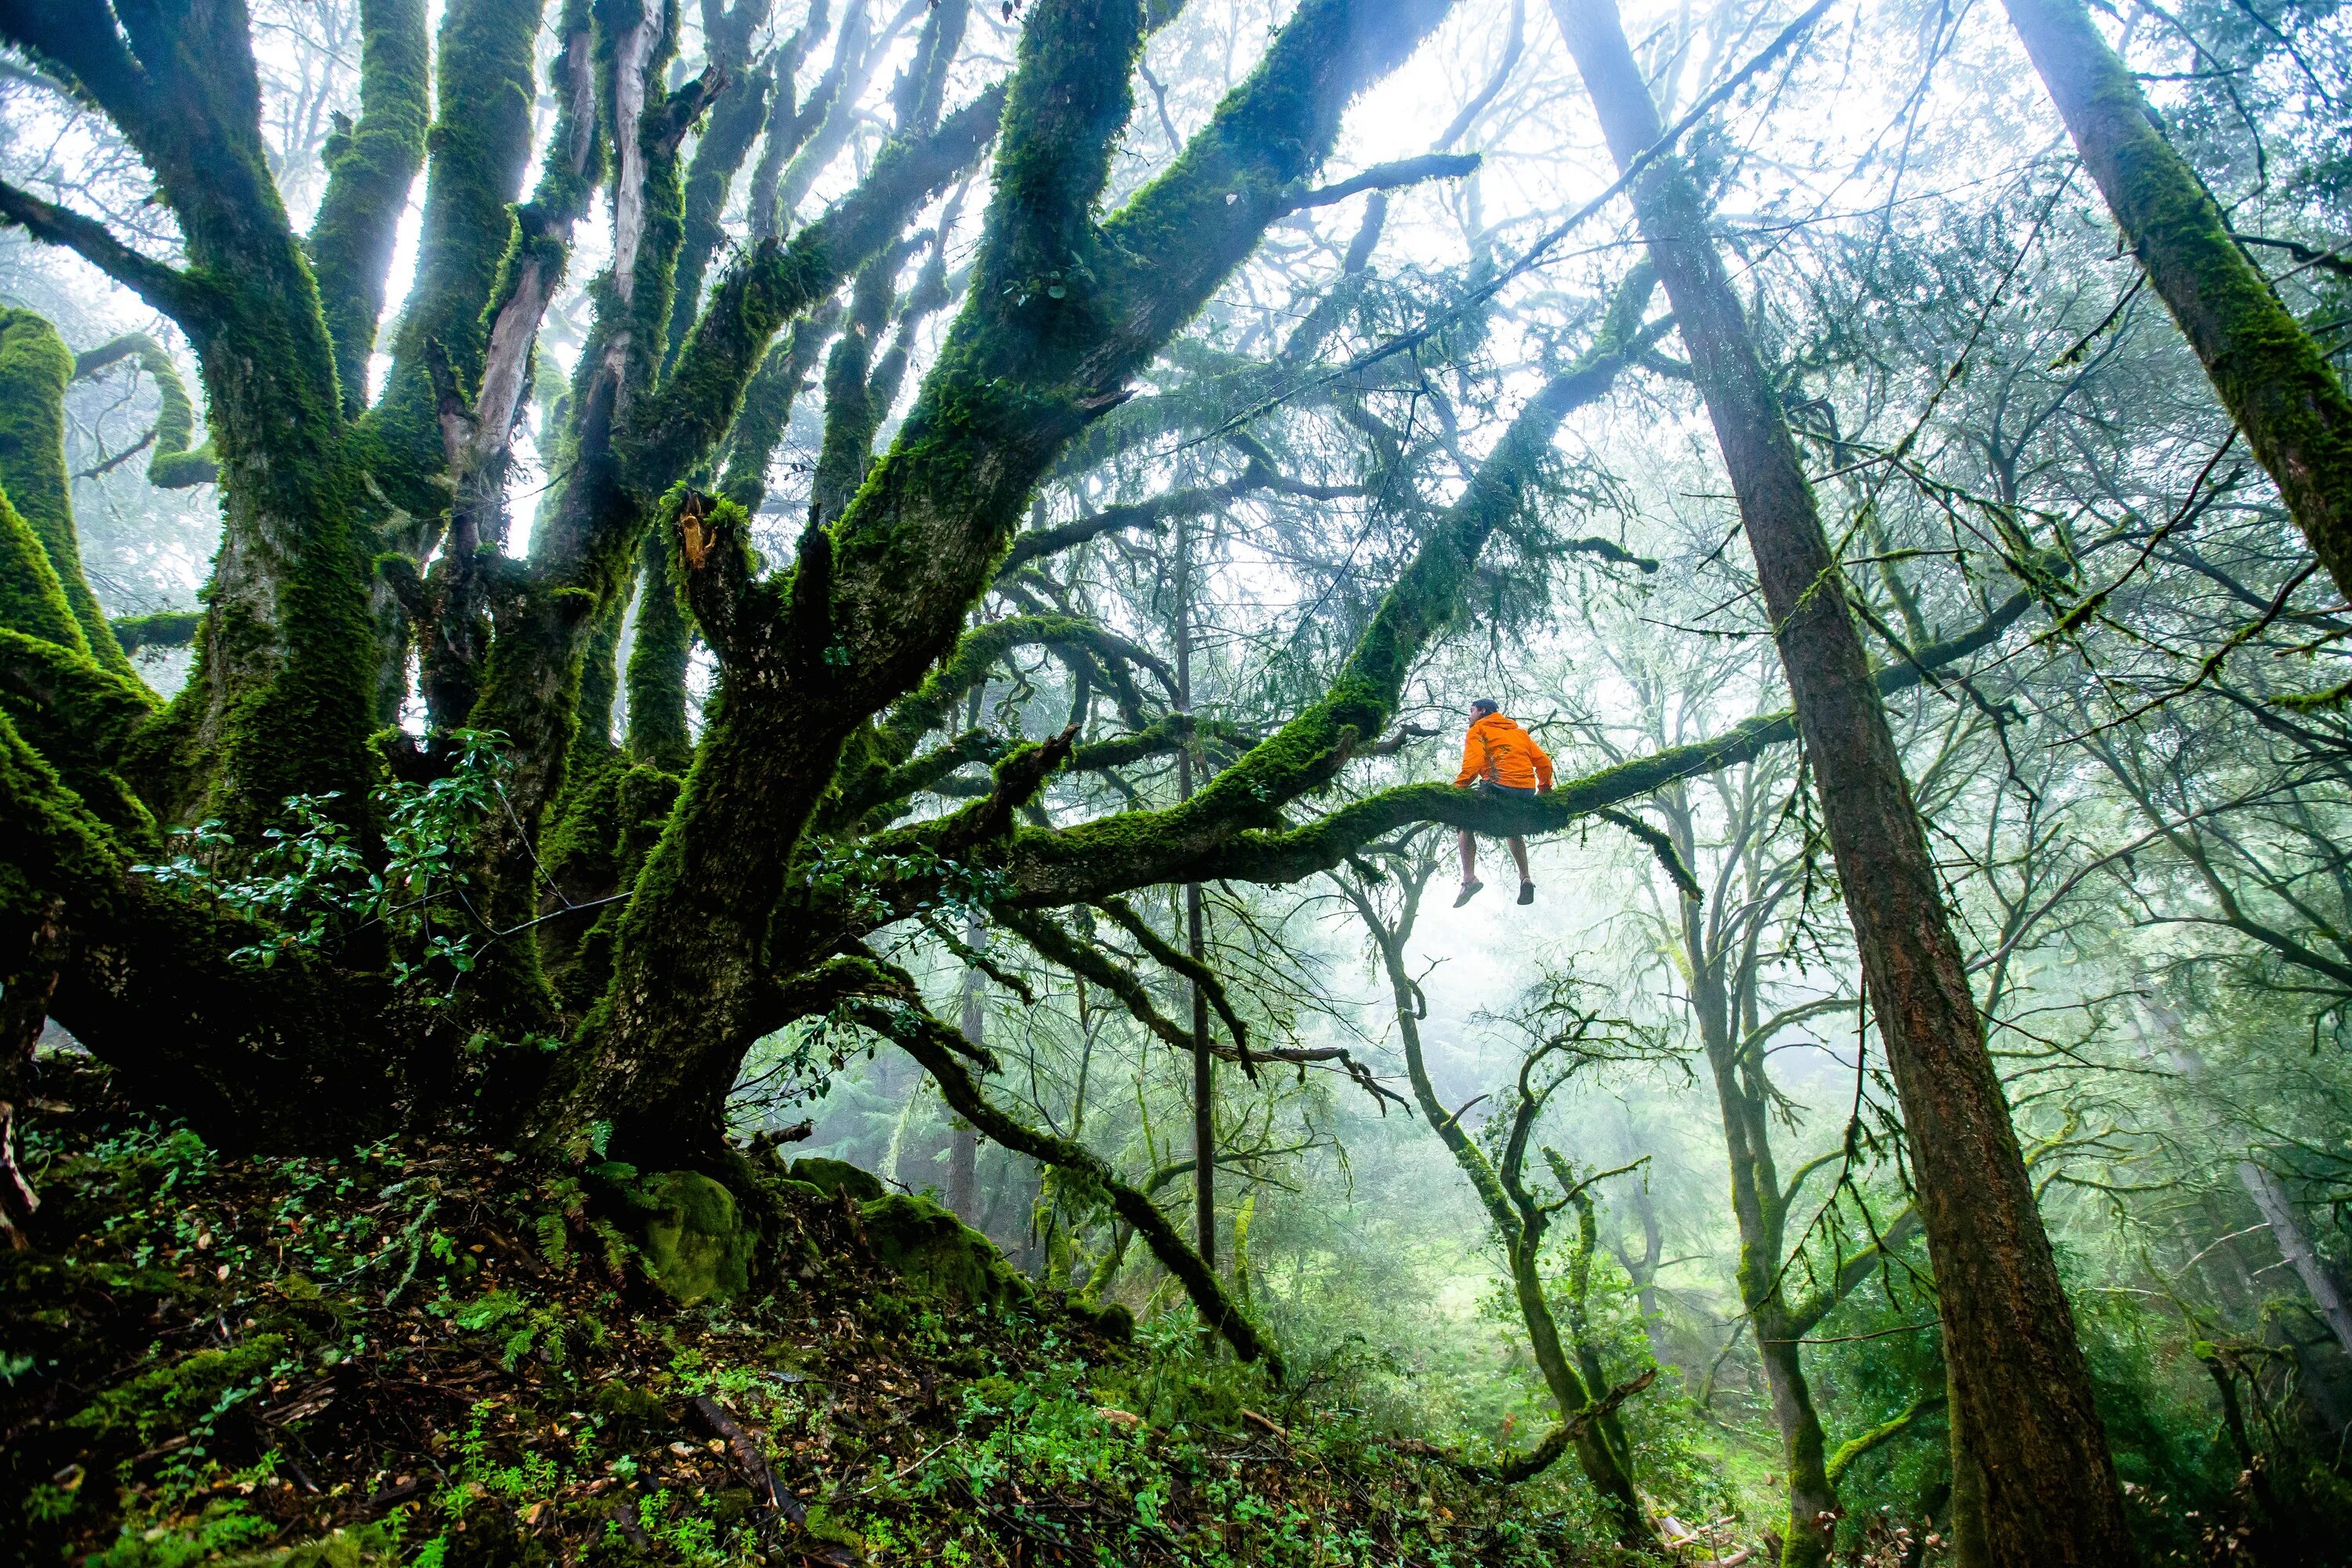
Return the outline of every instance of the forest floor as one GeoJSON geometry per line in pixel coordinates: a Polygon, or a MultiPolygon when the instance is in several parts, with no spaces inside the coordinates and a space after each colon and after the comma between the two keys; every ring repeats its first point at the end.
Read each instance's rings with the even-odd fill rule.
{"type": "Polygon", "coordinates": [[[1192,1331],[1128,1333],[1123,1313],[1097,1314],[1020,1282],[980,1239],[919,1199],[858,1196],[859,1173],[803,1169],[772,1184],[787,1225],[769,1293],[685,1307],[650,1281],[740,1279],[744,1260],[686,1220],[698,1199],[620,1168],[549,1173],[488,1148],[395,1140],[333,1158],[233,1158],[125,1103],[86,1058],[50,1058],[23,1154],[43,1196],[31,1250],[0,1253],[0,1560],[163,1568],[215,1561],[324,1568],[764,1563],[1549,1564],[1600,1561],[1551,1489],[1497,1491],[1398,1452],[1346,1403],[1345,1381],[1298,1377],[1285,1394],[1254,1372],[1202,1353],[1192,1331]]]}

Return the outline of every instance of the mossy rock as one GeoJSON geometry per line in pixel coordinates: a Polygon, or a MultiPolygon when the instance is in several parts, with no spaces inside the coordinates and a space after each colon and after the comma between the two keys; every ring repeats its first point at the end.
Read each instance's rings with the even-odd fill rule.
{"type": "Polygon", "coordinates": [[[884,1197],[886,1190],[879,1177],[845,1162],[819,1156],[793,1160],[789,1173],[792,1179],[814,1186],[831,1198],[845,1190],[854,1200],[863,1205],[884,1197]]]}
{"type": "Polygon", "coordinates": [[[1006,1306],[1029,1301],[1034,1294],[1028,1281],[1005,1263],[996,1247],[981,1234],[963,1225],[952,1213],[924,1198],[889,1194],[860,1205],[860,1213],[866,1238],[879,1261],[900,1276],[915,1296],[953,1298],[970,1305],[1006,1306]]]}
{"type": "Polygon", "coordinates": [[[755,1236],[742,1222],[732,1194],[714,1179],[695,1172],[670,1172],[645,1177],[638,1194],[645,1208],[643,1243],[649,1273],[666,1292],[683,1304],[730,1300],[748,1291],[755,1236]]]}
{"type": "MultiPolygon", "coordinates": [[[[1095,1329],[1106,1338],[1120,1343],[1132,1341],[1135,1323],[1133,1313],[1125,1304],[1115,1301],[1089,1310],[1088,1314],[1095,1329]]],[[[1087,1310],[1082,1304],[1073,1303],[1074,1310],[1087,1310]]]]}

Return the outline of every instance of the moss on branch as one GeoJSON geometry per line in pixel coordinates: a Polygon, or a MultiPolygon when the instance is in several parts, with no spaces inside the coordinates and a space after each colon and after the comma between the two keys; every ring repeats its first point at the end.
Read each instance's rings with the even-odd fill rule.
{"type": "MultiPolygon", "coordinates": [[[[447,495],[432,483],[446,462],[436,374],[470,397],[478,385],[488,338],[486,313],[516,226],[509,215],[530,156],[531,112],[536,91],[534,51],[544,0],[449,0],[433,49],[438,113],[427,134],[428,158],[415,282],[390,344],[393,363],[383,395],[359,426],[371,477],[391,504],[420,520],[436,520],[447,504],[447,495]]],[[[564,171],[566,159],[550,158],[551,173],[564,171]]],[[[560,110],[571,108],[557,82],[560,110]]]]}
{"type": "Polygon", "coordinates": [[[2302,531],[2342,594],[2352,595],[2352,400],[2319,343],[2299,323],[2232,235],[2227,216],[2195,169],[2172,148],[2129,67],[2105,44],[2080,0],[2008,0],[2007,10],[2111,212],[2302,531]]]}
{"type": "MultiPolygon", "coordinates": [[[[1559,831],[1577,820],[1639,798],[1676,781],[1721,771],[1797,738],[1794,712],[1783,710],[1750,719],[1714,738],[1659,751],[1559,784],[1551,794],[1526,798],[1490,796],[1442,783],[1411,784],[1375,793],[1299,826],[1203,833],[1189,841],[1167,831],[1181,811],[1124,814],[1062,830],[1021,828],[1006,848],[1003,863],[1025,904],[1043,906],[1091,901],[1133,887],[1219,879],[1285,884],[1339,867],[1355,850],[1404,826],[1429,821],[1499,837],[1559,831]]],[[[1884,696],[1916,687],[1938,670],[1990,646],[2036,601],[2022,591],[2008,599],[1971,633],[1915,651],[1915,658],[1879,670],[1876,682],[1884,696]]]]}
{"type": "Polygon", "coordinates": [[[362,0],[361,6],[360,119],[355,124],[339,116],[322,153],[329,182],[307,243],[327,327],[332,341],[344,411],[356,418],[367,403],[368,376],[398,226],[409,189],[425,157],[428,115],[426,20],[424,0],[362,0]]]}
{"type": "Polygon", "coordinates": [[[76,357],[74,375],[77,380],[94,375],[124,358],[134,357],[140,372],[154,381],[158,397],[158,414],[151,437],[146,477],[150,484],[163,489],[186,489],[216,480],[218,467],[209,442],[198,447],[194,442],[194,406],[171,352],[148,333],[127,333],[76,357]]]}
{"type": "Polygon", "coordinates": [[[929,1072],[951,1109],[992,1141],[1070,1174],[1102,1194],[1118,1217],[1136,1229],[1158,1259],[1185,1289],[1206,1325],[1222,1334],[1241,1360],[1264,1364],[1278,1383],[1286,1373],[1278,1352],[1225,1291],[1215,1274],[1145,1194],[1119,1180],[1108,1163],[1078,1142],[1028,1127],[992,1102],[961,1058],[971,1049],[959,1034],[930,1016],[907,978],[868,960],[842,959],[827,968],[866,970],[866,990],[885,1000],[854,1000],[846,1004],[854,1018],[897,1043],[929,1072]]]}
{"type": "Polygon", "coordinates": [[[0,626],[87,654],[87,640],[67,598],[55,567],[38,535],[5,496],[0,493],[0,626]]]}
{"type": "Polygon", "coordinates": [[[47,321],[31,310],[0,309],[0,489],[42,545],[79,633],[72,645],[116,674],[135,679],[127,656],[117,643],[83,572],[65,453],[64,397],[75,372],[75,359],[47,321]]]}

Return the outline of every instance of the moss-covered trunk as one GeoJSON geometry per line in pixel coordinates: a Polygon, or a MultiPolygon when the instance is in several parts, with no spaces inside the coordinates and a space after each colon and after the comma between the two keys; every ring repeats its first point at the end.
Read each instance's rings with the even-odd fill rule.
{"type": "MultiPolygon", "coordinates": [[[[1246,255],[1328,147],[1348,99],[1409,53],[1444,11],[1443,0],[1399,7],[1309,0],[1174,168],[1108,223],[1095,218],[1146,16],[1134,0],[1057,0],[1030,12],[1005,111],[987,237],[969,300],[896,442],[831,529],[811,531],[790,586],[749,581],[738,509],[705,497],[681,498],[677,538],[689,561],[689,600],[721,667],[721,691],[675,822],[646,866],[624,928],[614,986],[535,1121],[543,1135],[611,1120],[627,1145],[708,1151],[737,1064],[758,1035],[775,1026],[771,978],[823,957],[839,931],[776,908],[791,862],[850,735],[947,653],[1024,512],[1032,489],[1072,436],[1123,398],[1130,380],[1246,255]],[[1093,282],[1032,287],[1049,273],[1093,282]]],[[[724,284],[648,420],[718,392],[730,410],[778,326],[896,237],[854,199],[782,248],[761,247],[738,293],[724,284]]],[[[898,211],[961,165],[919,158],[955,132],[961,111],[931,138],[895,142],[868,180],[898,211]]],[[[633,463],[679,476],[715,445],[717,432],[648,426],[633,463]]]]}
{"type": "MultiPolygon", "coordinates": [[[[1984,1483],[1984,1526],[1991,1561],[2001,1563],[2128,1563],[2135,1554],[2084,1358],[1895,745],[1796,449],[1709,231],[1696,182],[1677,158],[1659,157],[1633,183],[1634,210],[1671,301],[1732,481],[1811,763],[1880,1034],[1891,1055],[1937,1282],[1954,1410],[1964,1414],[1984,1483]]],[[[1554,0],[1554,10],[1620,166],[1630,166],[1664,134],[1611,0],[1554,0]]]]}
{"type": "MultiPolygon", "coordinates": [[[[1781,1552],[1782,1568],[1818,1568],[1828,1562],[1839,1500],[1826,1472],[1826,1437],[1802,1364],[1801,1340],[1804,1330],[1786,1306],[1782,1271],[1786,1215],[1769,1142],[1768,1101],[1744,1083],[1720,968],[1709,963],[1694,971],[1691,1003],[1701,1022],[1702,1039],[1718,1097],[1729,1160],[1734,1213],[1741,1240],[1738,1280],[1763,1366],[1776,1426],[1781,1436],[1790,1504],[1781,1552]]],[[[1685,904],[1686,951],[1698,911],[1685,904]]]]}
{"type": "Polygon", "coordinates": [[[2129,68],[2105,45],[2080,0],[2006,0],[2008,14],[2120,228],[2315,552],[2344,595],[2352,595],[2352,401],[2319,344],[2297,322],[2231,234],[2226,216],[2200,176],[2171,146],[2129,68]]]}
{"type": "Polygon", "coordinates": [[[0,310],[0,488],[47,554],[65,600],[91,658],[102,668],[128,678],[133,669],[90,589],[82,568],[65,454],[64,398],[77,362],[47,320],[27,310],[0,310]]]}

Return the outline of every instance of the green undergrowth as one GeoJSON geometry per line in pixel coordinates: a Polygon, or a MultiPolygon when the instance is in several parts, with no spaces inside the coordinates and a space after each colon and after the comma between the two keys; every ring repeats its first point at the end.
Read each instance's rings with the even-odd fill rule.
{"type": "Polygon", "coordinates": [[[1544,1564],[1592,1562],[1568,1517],[1397,1453],[1330,1378],[1286,1393],[1208,1350],[1181,1312],[1134,1331],[1122,1310],[1099,1314],[1033,1286],[943,1211],[835,1162],[776,1163],[756,1178],[763,1239],[752,1258],[737,1202],[707,1178],[606,1165],[546,1171],[496,1149],[396,1139],[331,1158],[230,1156],[125,1104],[86,1058],[47,1058],[23,1152],[43,1198],[30,1250],[0,1254],[0,1560],[159,1568],[217,1562],[313,1568],[766,1563],[1544,1564]]]}

